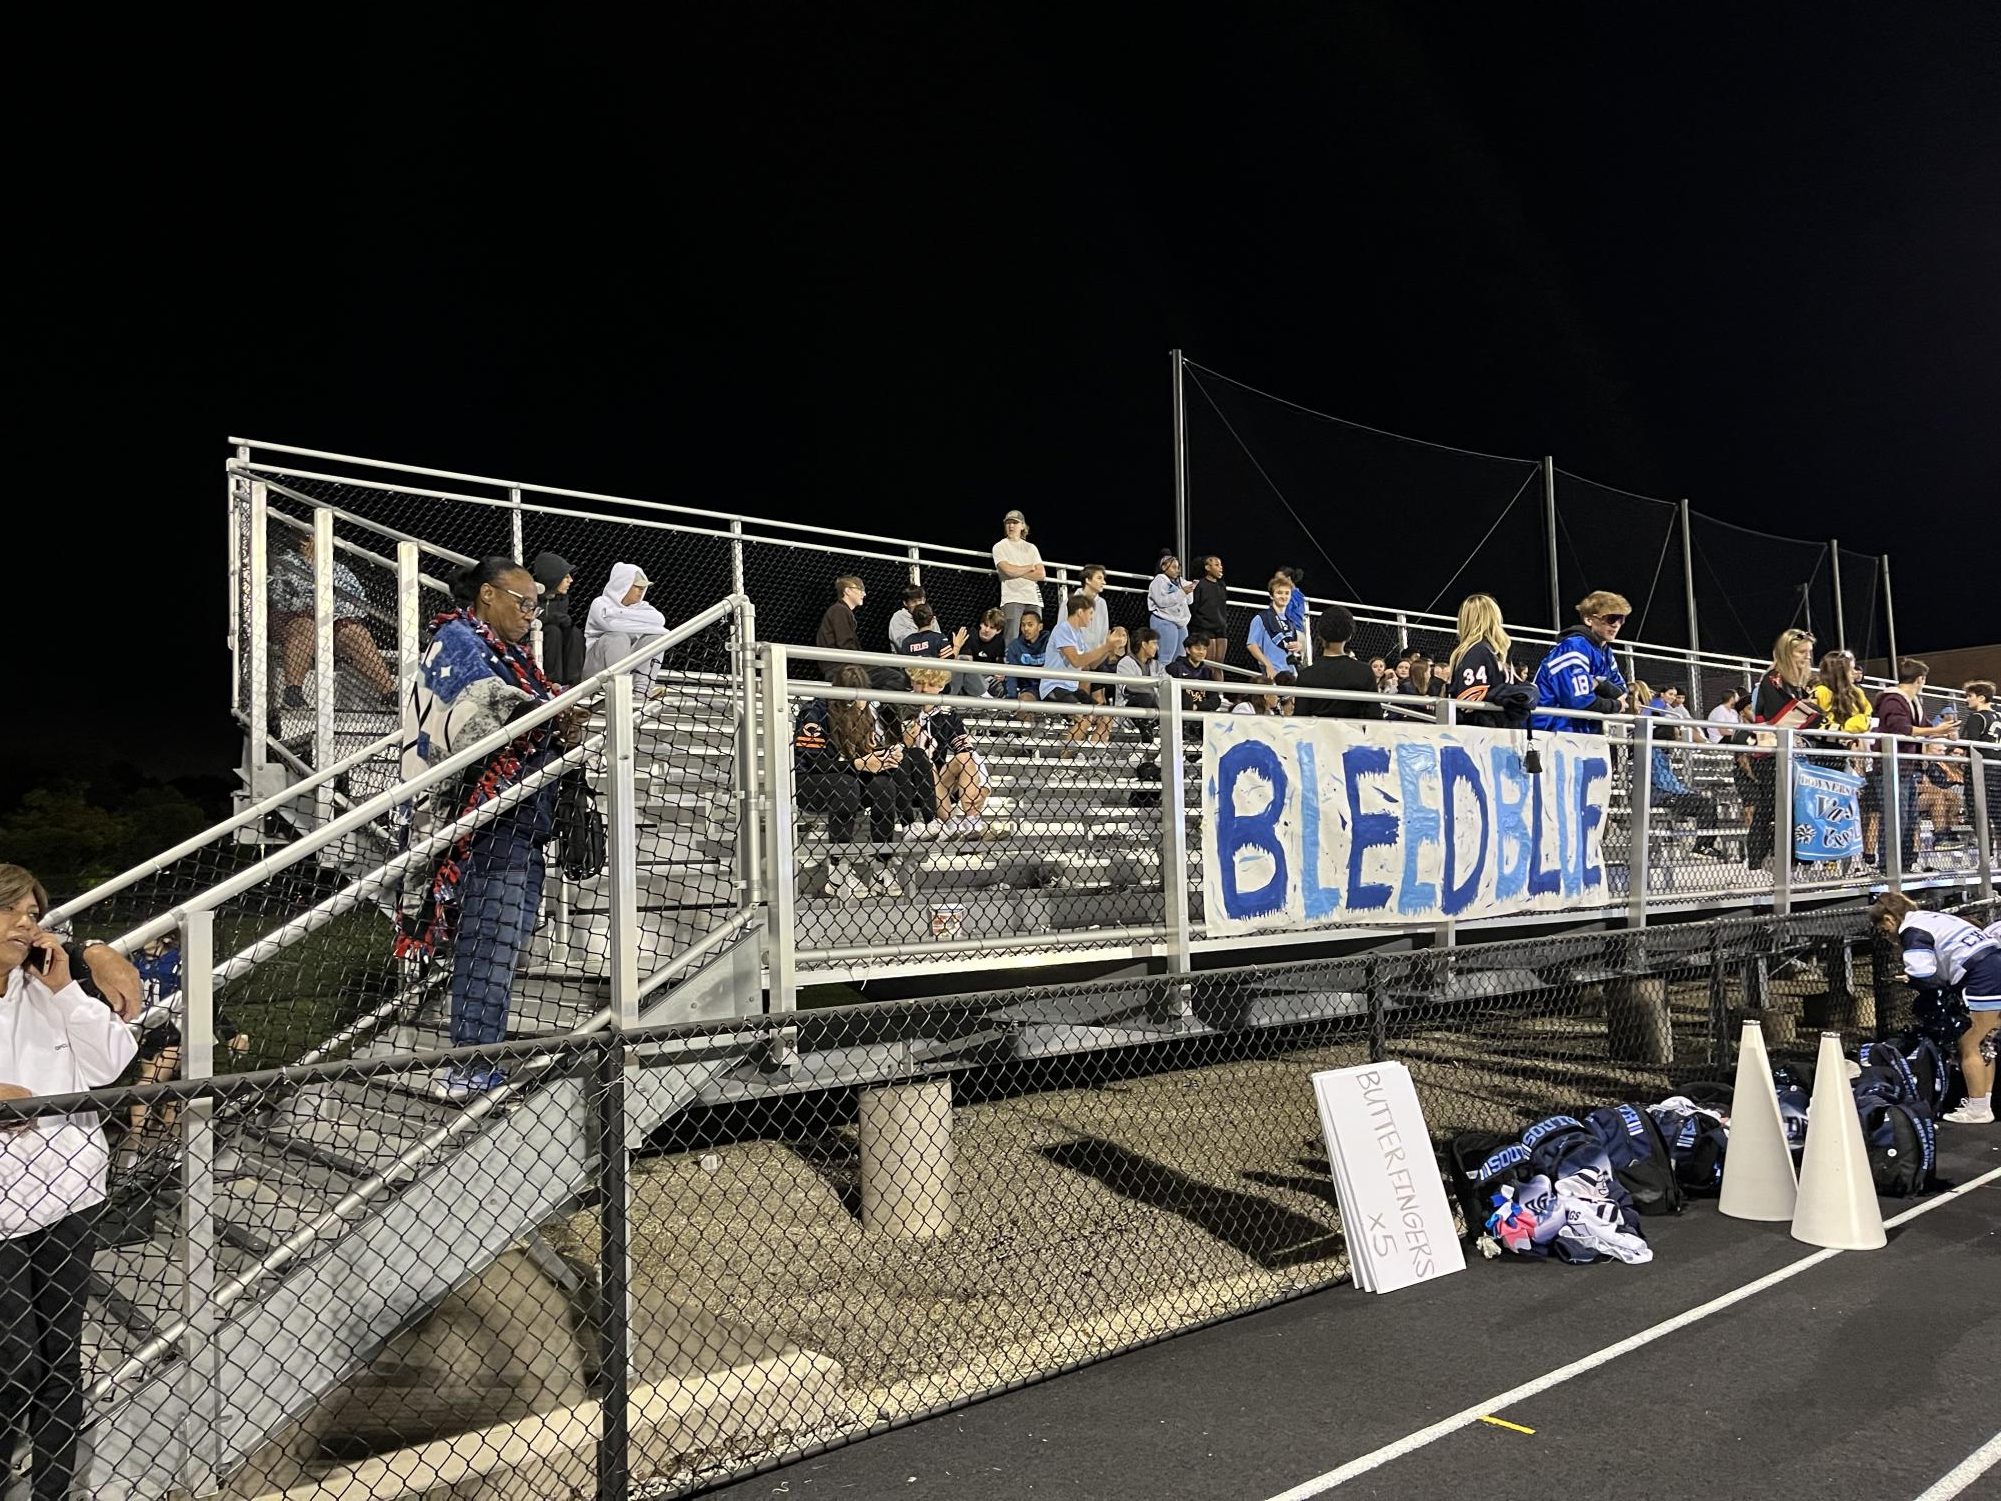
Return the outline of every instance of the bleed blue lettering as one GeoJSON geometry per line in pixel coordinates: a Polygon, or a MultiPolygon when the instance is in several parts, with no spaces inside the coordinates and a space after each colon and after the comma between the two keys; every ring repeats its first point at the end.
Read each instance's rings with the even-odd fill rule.
{"type": "Polygon", "coordinates": [[[1348,865],[1348,909],[1355,912],[1387,908],[1392,893],[1389,885],[1362,880],[1363,860],[1368,849],[1395,846],[1398,836],[1398,816],[1393,813],[1362,813],[1360,804],[1363,777],[1388,774],[1390,759],[1387,749],[1372,745],[1352,745],[1342,752],[1342,770],[1350,810],[1351,840],[1348,865]]]}
{"type": "Polygon", "coordinates": [[[1319,800],[1320,790],[1314,745],[1303,738],[1296,746],[1299,776],[1302,842],[1300,882],[1305,920],[1312,921],[1331,916],[1340,906],[1339,887],[1321,885],[1319,878],[1321,857],[1320,834],[1321,826],[1319,800]]]}
{"type": "Polygon", "coordinates": [[[1276,751],[1264,742],[1242,741],[1224,751],[1218,762],[1218,791],[1213,806],[1217,829],[1216,842],[1224,909],[1233,920],[1267,915],[1282,910],[1287,884],[1286,855],[1277,834],[1277,824],[1284,807],[1288,779],[1276,751]],[[1272,875],[1262,886],[1246,892],[1238,888],[1236,855],[1244,848],[1260,849],[1270,856],[1272,875]],[[1262,810],[1247,814],[1238,813],[1235,792],[1237,780],[1253,772],[1261,774],[1271,789],[1270,801],[1262,810]]]}
{"type": "Polygon", "coordinates": [[[1609,778],[1609,763],[1604,756],[1592,756],[1581,759],[1576,777],[1578,820],[1577,838],[1582,887],[1589,889],[1604,885],[1603,865],[1591,860],[1592,832],[1602,826],[1604,809],[1591,798],[1591,786],[1594,781],[1609,778]]]}
{"type": "Polygon", "coordinates": [[[1532,841],[1525,815],[1530,794],[1529,781],[1516,750],[1504,745],[1495,745],[1490,754],[1494,785],[1493,837],[1495,852],[1495,901],[1506,901],[1521,897],[1527,886],[1532,841]]]}
{"type": "Polygon", "coordinates": [[[1477,895],[1486,864],[1490,825],[1489,799],[1472,755],[1461,745],[1446,745],[1440,752],[1441,782],[1444,820],[1443,829],[1444,860],[1441,908],[1445,916],[1454,917],[1466,910],[1477,895]],[[1478,814],[1479,834],[1471,869],[1464,881],[1457,881],[1458,843],[1456,835],[1456,787],[1462,783],[1471,789],[1478,814]]]}
{"type": "Polygon", "coordinates": [[[1441,812],[1422,801],[1426,781],[1437,783],[1438,760],[1435,746],[1427,742],[1405,741],[1396,745],[1396,761],[1403,816],[1403,866],[1397,905],[1401,914],[1411,916],[1429,914],[1438,909],[1438,885],[1419,876],[1419,857],[1424,846],[1438,843],[1441,830],[1441,812]]]}

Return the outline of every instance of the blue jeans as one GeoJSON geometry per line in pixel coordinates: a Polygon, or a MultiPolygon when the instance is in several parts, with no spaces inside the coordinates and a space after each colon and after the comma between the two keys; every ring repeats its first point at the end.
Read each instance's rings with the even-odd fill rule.
{"type": "Polygon", "coordinates": [[[1149,623],[1159,636],[1159,662],[1171,663],[1180,657],[1188,629],[1187,624],[1169,621],[1157,615],[1149,615],[1149,623]]]}
{"type": "Polygon", "coordinates": [[[504,1040],[513,978],[522,954],[534,934],[544,880],[544,859],[541,846],[517,831],[502,826],[475,840],[463,871],[451,986],[451,1041],[454,1046],[493,1045],[504,1040]]]}

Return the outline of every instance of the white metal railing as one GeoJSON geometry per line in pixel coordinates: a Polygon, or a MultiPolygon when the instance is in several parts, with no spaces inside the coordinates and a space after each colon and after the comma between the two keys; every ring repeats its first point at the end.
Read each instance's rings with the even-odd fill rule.
{"type": "MultiPolygon", "coordinates": [[[[992,576],[991,554],[981,550],[616,495],[527,483],[234,437],[241,472],[277,481],[289,475],[512,512],[517,538],[522,513],[631,524],[638,527],[720,539],[733,549],[733,578],[742,578],[741,548],[746,542],[785,546],[814,555],[867,558],[906,566],[915,581],[928,569],[992,576]],[[491,488],[496,493],[484,495],[375,478],[370,475],[441,479],[491,488]],[[619,515],[532,504],[532,495],[621,507],[635,514],[619,515]],[[258,455],[328,460],[366,473],[336,473],[263,460],[258,455]]],[[[1703,677],[1730,676],[1751,684],[1768,669],[1763,660],[1628,639],[1615,648],[1626,660],[1669,663],[1699,693],[1703,677]]],[[[1368,605],[1308,595],[1309,615],[1340,602],[1362,624],[1395,633],[1401,644],[1415,631],[1451,636],[1456,624],[1452,615],[1368,605]]],[[[1082,570],[1080,562],[1044,560],[1060,607],[1082,570]]],[[[1143,596],[1150,575],[1107,568],[1108,592],[1143,596]]],[[[1269,605],[1263,590],[1228,586],[1232,607],[1254,611],[1269,605]]],[[[1551,644],[1562,633],[1535,626],[1509,627],[1523,643],[1551,644]]],[[[1927,691],[1947,702],[1957,698],[1956,691],[1941,688],[1927,691]]]]}

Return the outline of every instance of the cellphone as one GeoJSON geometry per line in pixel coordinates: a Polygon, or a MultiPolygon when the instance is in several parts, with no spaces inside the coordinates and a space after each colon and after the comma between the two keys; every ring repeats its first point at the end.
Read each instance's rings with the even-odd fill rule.
{"type": "Polygon", "coordinates": [[[31,945],[23,962],[24,966],[38,973],[45,973],[49,960],[49,955],[45,949],[31,945]]]}

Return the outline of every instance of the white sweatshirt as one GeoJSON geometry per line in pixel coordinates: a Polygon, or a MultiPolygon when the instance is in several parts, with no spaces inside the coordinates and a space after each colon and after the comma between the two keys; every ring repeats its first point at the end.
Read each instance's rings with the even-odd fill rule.
{"type": "MultiPolygon", "coordinates": [[[[75,981],[55,993],[24,967],[8,975],[4,1001],[0,1001],[0,1081],[28,1089],[35,1096],[68,1094],[113,1083],[136,1055],[137,1045],[129,1029],[112,1008],[86,994],[75,981]]],[[[40,1117],[29,1125],[0,1130],[0,1238],[11,1239],[41,1229],[104,1200],[109,1150],[96,1112],[40,1117]]]]}

